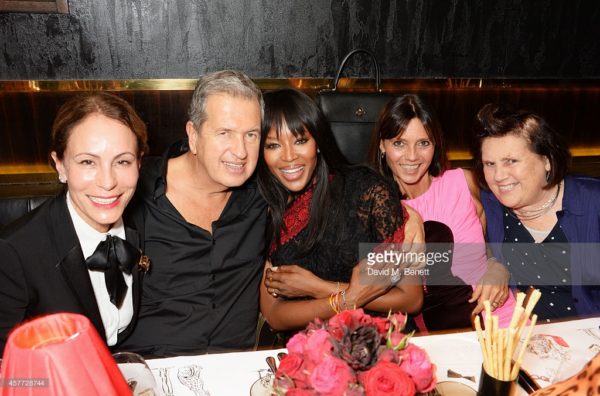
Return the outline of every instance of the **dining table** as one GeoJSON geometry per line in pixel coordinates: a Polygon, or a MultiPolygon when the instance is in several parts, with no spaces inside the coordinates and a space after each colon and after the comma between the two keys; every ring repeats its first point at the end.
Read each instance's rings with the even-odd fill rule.
{"type": "MultiPolygon", "coordinates": [[[[245,395],[260,396],[269,394],[268,389],[272,374],[265,360],[270,356],[275,357],[286,349],[265,350],[184,356],[158,359],[148,359],[147,363],[154,375],[158,386],[165,396],[224,396],[245,395]]],[[[522,367],[541,388],[574,375],[591,359],[600,352],[600,316],[536,325],[524,355],[522,367]]],[[[478,388],[483,359],[476,332],[472,331],[458,331],[441,334],[420,335],[412,337],[410,342],[425,349],[436,368],[437,383],[455,382],[463,384],[474,391],[478,388]]],[[[525,390],[519,387],[516,395],[524,395],[528,394],[525,390]]]]}

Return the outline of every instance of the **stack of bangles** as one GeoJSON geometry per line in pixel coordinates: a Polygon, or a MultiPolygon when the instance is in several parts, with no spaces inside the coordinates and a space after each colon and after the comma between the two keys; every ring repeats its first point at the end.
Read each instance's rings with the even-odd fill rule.
{"type": "Polygon", "coordinates": [[[347,303],[345,298],[345,294],[346,290],[342,290],[331,294],[329,298],[329,304],[335,313],[339,313],[347,309],[347,303]]]}

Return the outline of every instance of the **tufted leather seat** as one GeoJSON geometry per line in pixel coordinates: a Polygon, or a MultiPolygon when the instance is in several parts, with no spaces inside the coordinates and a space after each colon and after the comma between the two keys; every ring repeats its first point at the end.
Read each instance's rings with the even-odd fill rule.
{"type": "Polygon", "coordinates": [[[45,201],[52,196],[48,195],[42,195],[40,196],[12,197],[6,198],[0,198],[0,228],[8,224],[34,209],[40,205],[45,201]]]}

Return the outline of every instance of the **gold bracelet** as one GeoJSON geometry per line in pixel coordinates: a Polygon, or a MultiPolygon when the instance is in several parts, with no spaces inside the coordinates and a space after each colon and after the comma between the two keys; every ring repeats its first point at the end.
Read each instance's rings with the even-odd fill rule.
{"type": "Polygon", "coordinates": [[[339,294],[335,293],[332,293],[329,298],[329,304],[332,309],[336,314],[340,312],[335,303],[336,296],[339,294]]]}

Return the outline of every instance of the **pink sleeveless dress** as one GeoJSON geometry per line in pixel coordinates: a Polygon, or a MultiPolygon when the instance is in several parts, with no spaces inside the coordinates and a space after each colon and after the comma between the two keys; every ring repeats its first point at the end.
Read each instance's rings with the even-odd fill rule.
{"type": "MultiPolygon", "coordinates": [[[[452,231],[454,238],[454,250],[453,263],[451,268],[453,275],[462,279],[465,283],[475,287],[480,278],[485,274],[487,267],[487,259],[483,229],[476,210],[464,173],[463,169],[453,169],[445,172],[441,176],[432,178],[431,186],[425,193],[413,199],[404,200],[404,202],[416,210],[421,216],[424,221],[432,220],[446,224],[452,231]]],[[[505,304],[493,313],[499,317],[500,324],[504,326],[509,324],[514,308],[515,301],[511,293],[505,304]]]]}

